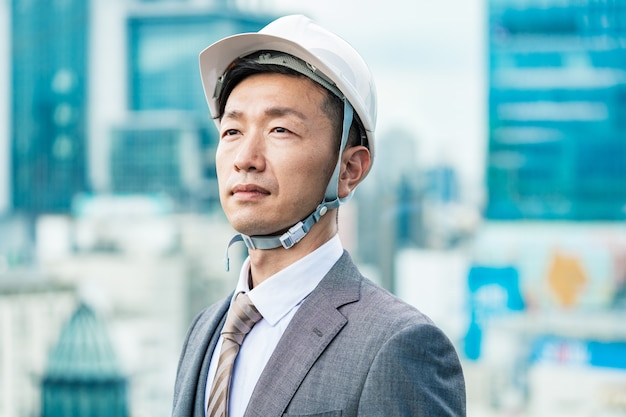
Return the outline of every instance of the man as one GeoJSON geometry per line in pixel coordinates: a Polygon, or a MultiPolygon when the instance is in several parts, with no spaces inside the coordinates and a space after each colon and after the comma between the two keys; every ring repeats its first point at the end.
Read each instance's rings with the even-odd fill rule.
{"type": "Polygon", "coordinates": [[[423,314],[362,277],[338,238],[337,211],[368,173],[373,157],[376,104],[374,84],[365,62],[349,44],[302,16],[288,16],[275,21],[257,33],[237,35],[214,43],[199,55],[204,90],[220,134],[216,163],[221,203],[231,225],[239,232],[231,242],[243,241],[250,250],[233,295],[201,312],[192,323],[183,348],[176,380],[173,416],[329,416],[465,416],[465,387],[457,353],[445,335],[423,314]]]}

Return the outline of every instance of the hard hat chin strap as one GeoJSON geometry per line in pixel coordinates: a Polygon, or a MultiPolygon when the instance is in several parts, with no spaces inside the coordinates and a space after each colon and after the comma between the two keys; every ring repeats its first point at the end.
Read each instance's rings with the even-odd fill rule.
{"type": "Polygon", "coordinates": [[[342,134],[337,163],[326,190],[323,202],[317,206],[316,210],[303,220],[298,222],[286,232],[280,235],[270,236],[250,236],[240,233],[233,236],[226,249],[226,271],[229,271],[229,260],[228,249],[235,243],[240,242],[244,242],[247,248],[252,250],[257,249],[264,250],[273,249],[281,247],[288,249],[292,247],[308,234],[312,226],[318,222],[328,211],[336,208],[350,200],[353,194],[352,190],[348,196],[341,198],[338,197],[339,176],[340,174],[342,153],[346,146],[353,118],[353,108],[344,96],[344,110],[342,134]]]}

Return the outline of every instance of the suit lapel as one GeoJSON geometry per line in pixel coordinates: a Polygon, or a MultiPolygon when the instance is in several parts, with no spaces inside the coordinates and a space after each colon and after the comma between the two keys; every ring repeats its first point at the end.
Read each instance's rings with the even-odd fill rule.
{"type": "Polygon", "coordinates": [[[175,399],[189,399],[177,401],[174,407],[172,416],[199,416],[204,417],[204,389],[211,357],[219,338],[219,331],[223,325],[230,301],[229,296],[212,311],[206,311],[198,320],[193,329],[194,338],[187,341],[185,347],[185,355],[184,368],[179,369],[179,374],[177,378],[177,385],[180,390],[175,399]]]}
{"type": "Polygon", "coordinates": [[[338,307],[358,300],[360,293],[360,275],[346,252],[344,254],[318,286],[305,300],[293,318],[282,337],[262,373],[250,400],[244,417],[262,417],[282,415],[304,378],[321,354],[346,324],[348,320],[338,311],[338,307]]]}

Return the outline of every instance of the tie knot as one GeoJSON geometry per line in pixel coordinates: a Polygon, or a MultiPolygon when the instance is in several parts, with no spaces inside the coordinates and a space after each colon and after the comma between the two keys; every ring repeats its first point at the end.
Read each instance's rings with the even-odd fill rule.
{"type": "Polygon", "coordinates": [[[245,337],[256,323],[262,319],[262,316],[251,301],[247,294],[240,292],[236,296],[229,310],[225,324],[222,333],[223,337],[241,345],[245,337]]]}

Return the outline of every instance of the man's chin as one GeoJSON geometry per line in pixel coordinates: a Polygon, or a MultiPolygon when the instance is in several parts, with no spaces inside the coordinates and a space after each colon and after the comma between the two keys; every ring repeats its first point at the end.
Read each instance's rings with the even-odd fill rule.
{"type": "Polygon", "coordinates": [[[259,222],[259,216],[250,216],[249,213],[242,213],[241,211],[230,213],[233,215],[227,217],[232,227],[239,233],[249,236],[280,236],[289,230],[293,225],[297,224],[300,220],[289,221],[285,222],[283,218],[278,221],[271,221],[271,219],[265,219],[265,222],[259,222]]]}
{"type": "Polygon", "coordinates": [[[261,227],[257,224],[255,225],[243,225],[238,227],[234,226],[235,230],[239,233],[249,236],[279,236],[283,234],[290,229],[289,227],[281,228],[261,227]]]}

